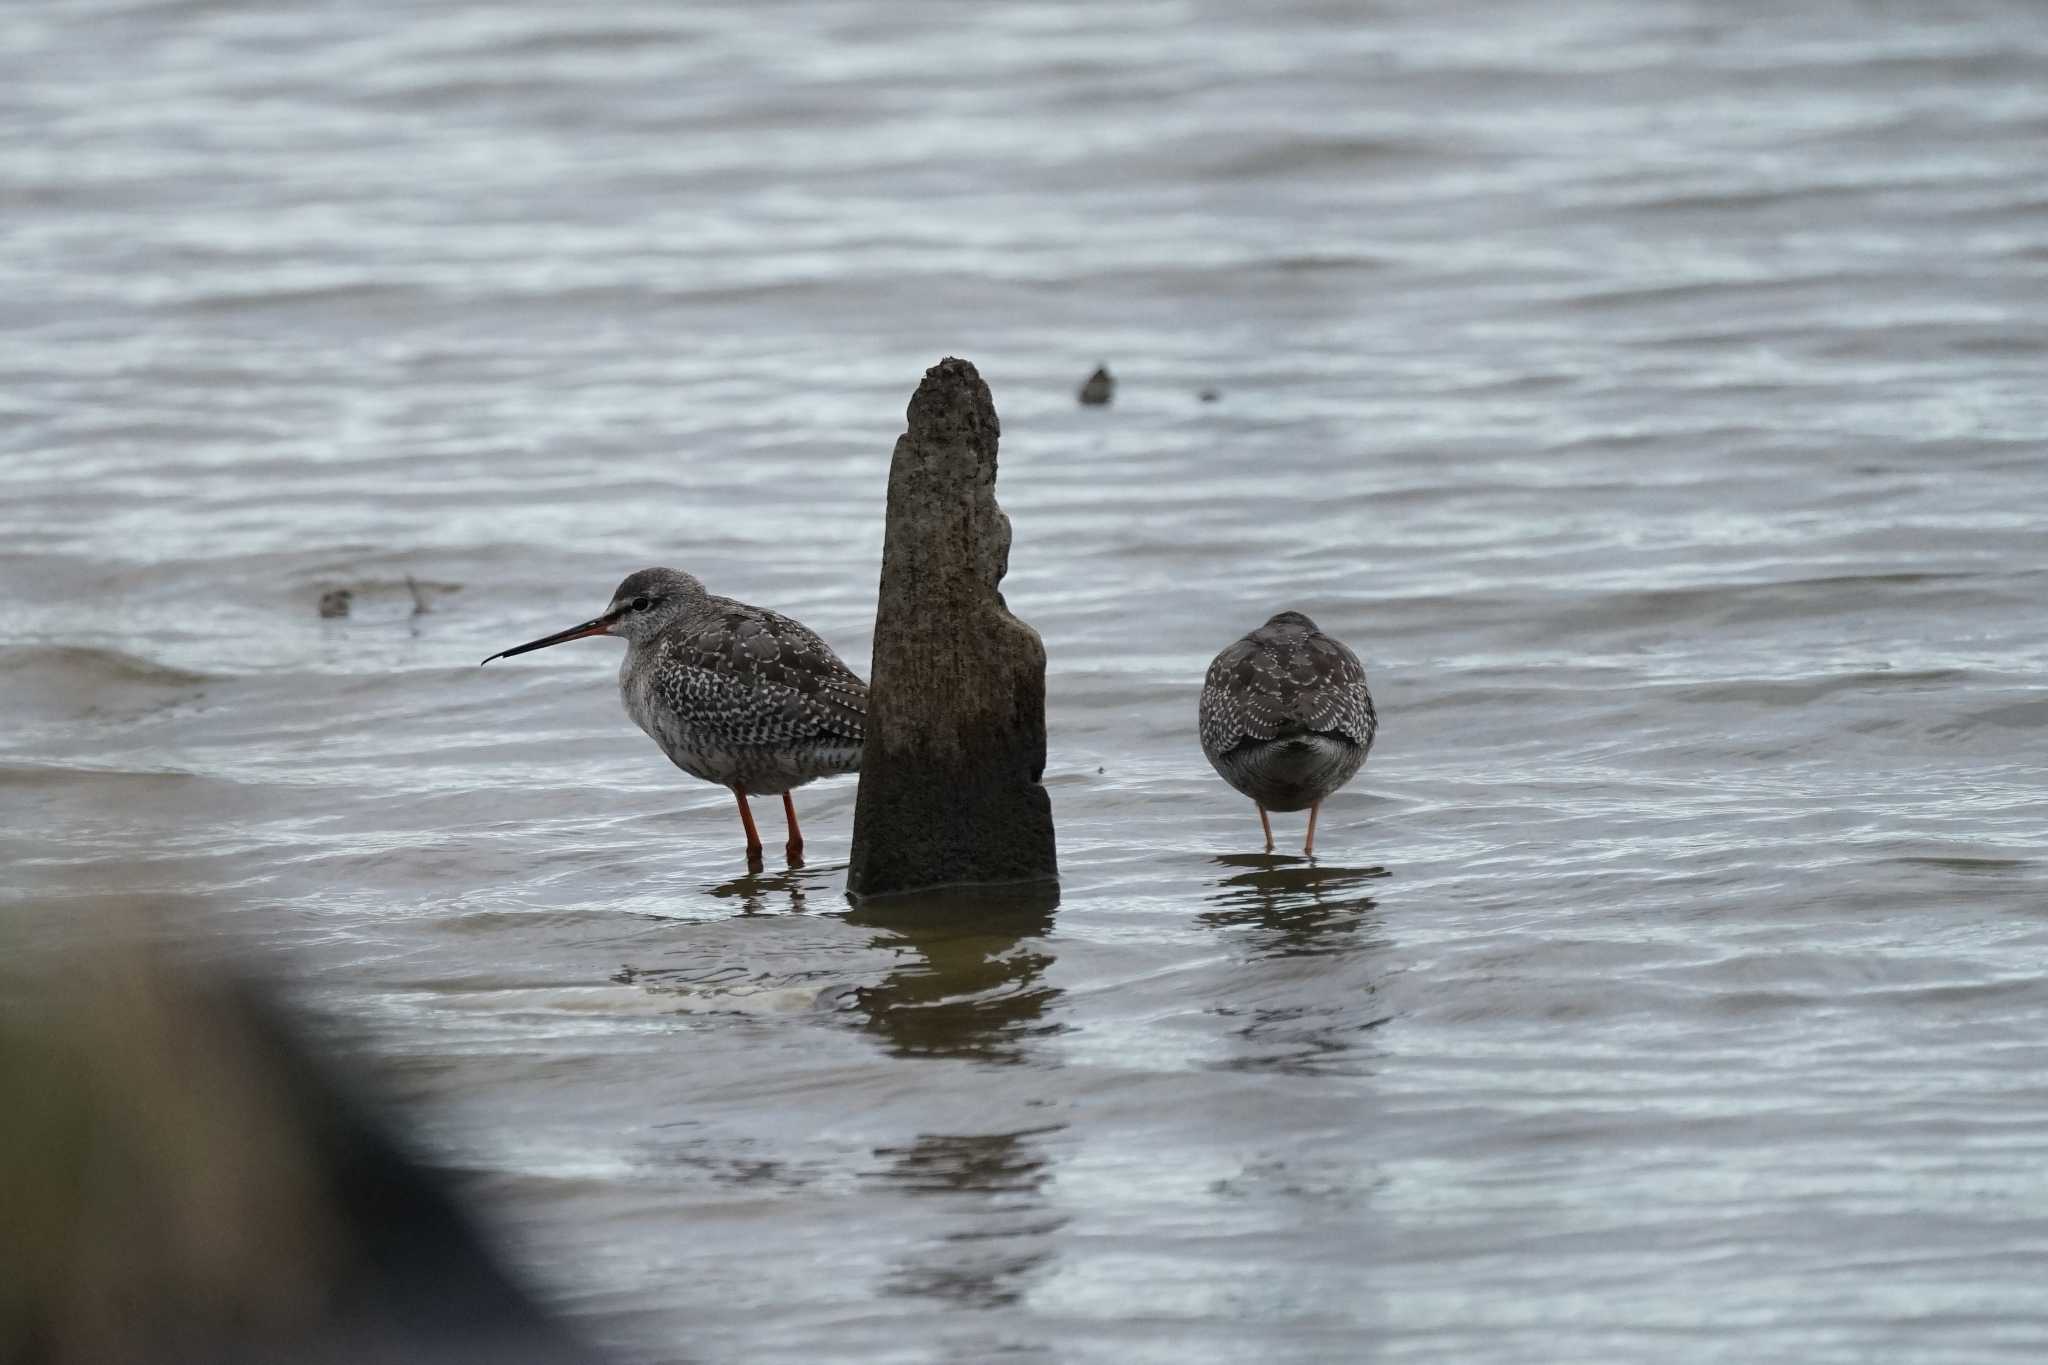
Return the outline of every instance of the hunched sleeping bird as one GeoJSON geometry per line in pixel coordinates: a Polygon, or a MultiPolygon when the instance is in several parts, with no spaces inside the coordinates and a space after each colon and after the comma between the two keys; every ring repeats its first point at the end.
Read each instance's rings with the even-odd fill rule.
{"type": "Polygon", "coordinates": [[[814,631],[781,614],[706,592],[698,578],[671,568],[648,568],[629,575],[619,586],[605,611],[590,621],[493,655],[485,663],[591,635],[617,635],[629,641],[618,679],[625,711],[676,766],[698,778],[729,787],[736,797],[746,837],[749,870],[760,871],[763,847],[748,803],[749,796],[782,796],[788,830],[787,857],[793,867],[802,863],[803,844],[791,792],[820,777],[859,771],[868,688],[814,631]]]}
{"type": "Polygon", "coordinates": [[[1257,804],[1268,853],[1274,846],[1268,811],[1310,810],[1303,854],[1312,856],[1319,804],[1351,779],[1362,765],[1375,737],[1377,721],[1363,666],[1350,648],[1324,633],[1302,612],[1282,611],[1220,652],[1209,667],[1199,705],[1199,734],[1204,753],[1223,779],[1257,804]]]}

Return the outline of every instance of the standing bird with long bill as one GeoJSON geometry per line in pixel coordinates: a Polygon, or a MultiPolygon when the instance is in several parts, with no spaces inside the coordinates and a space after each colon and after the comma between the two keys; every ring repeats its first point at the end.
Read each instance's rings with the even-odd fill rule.
{"type": "Polygon", "coordinates": [[[789,833],[785,852],[792,867],[802,864],[803,842],[791,794],[795,788],[825,776],[859,772],[868,688],[815,632],[779,613],[708,593],[695,577],[673,569],[649,567],[622,581],[604,612],[587,622],[493,655],[483,663],[590,636],[616,635],[628,641],[618,680],[625,711],[677,767],[700,779],[726,786],[736,797],[746,837],[749,869],[760,871],[763,849],[748,797],[781,795],[789,833]]]}

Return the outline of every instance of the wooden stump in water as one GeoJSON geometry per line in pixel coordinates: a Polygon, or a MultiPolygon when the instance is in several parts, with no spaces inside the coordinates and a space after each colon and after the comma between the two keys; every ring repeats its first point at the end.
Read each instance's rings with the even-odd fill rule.
{"type": "Polygon", "coordinates": [[[1010,613],[998,587],[1007,570],[1012,529],[994,497],[999,425],[988,388],[970,362],[950,357],[928,370],[908,408],[908,428],[893,453],[863,759],[855,812],[848,890],[861,898],[949,885],[1052,880],[1058,873],[1049,796],[1040,784],[1045,760],[1044,650],[1037,633],[1010,613]]]}

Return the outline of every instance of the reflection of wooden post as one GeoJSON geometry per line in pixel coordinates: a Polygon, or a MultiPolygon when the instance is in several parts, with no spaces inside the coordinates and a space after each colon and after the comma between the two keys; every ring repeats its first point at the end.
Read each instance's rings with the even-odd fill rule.
{"type": "Polygon", "coordinates": [[[1048,942],[1059,897],[1057,883],[1033,882],[1002,888],[971,888],[861,902],[844,918],[847,925],[877,930],[868,947],[891,960],[885,979],[855,991],[854,998],[872,1030],[899,1055],[964,1057],[987,1061],[1019,1061],[1031,1036],[1055,1029],[1043,1017],[1062,992],[1042,979],[1054,959],[1048,942]]]}
{"type": "Polygon", "coordinates": [[[1010,614],[998,587],[1008,565],[1011,526],[994,498],[999,427],[988,388],[970,363],[950,357],[928,371],[908,407],[908,429],[896,444],[892,461],[864,752],[855,812],[848,889],[854,896],[874,896],[947,885],[1053,880],[1057,864],[1049,797],[1040,783],[1045,759],[1044,650],[1036,631],[1010,614]]]}

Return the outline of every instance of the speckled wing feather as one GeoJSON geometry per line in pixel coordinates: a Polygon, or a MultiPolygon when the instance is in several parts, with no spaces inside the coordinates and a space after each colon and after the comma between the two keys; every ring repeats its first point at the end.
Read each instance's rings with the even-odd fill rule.
{"type": "Polygon", "coordinates": [[[700,627],[665,640],[653,687],[675,714],[687,716],[696,741],[731,748],[861,745],[868,688],[810,629],[780,614],[716,596],[700,627]]]}
{"type": "Polygon", "coordinates": [[[1362,664],[1348,646],[1324,634],[1299,613],[1284,613],[1223,649],[1209,667],[1200,703],[1200,733],[1204,751],[1214,759],[1248,740],[1265,740],[1305,732],[1342,735],[1363,748],[1370,748],[1376,729],[1376,716],[1362,664]]]}

